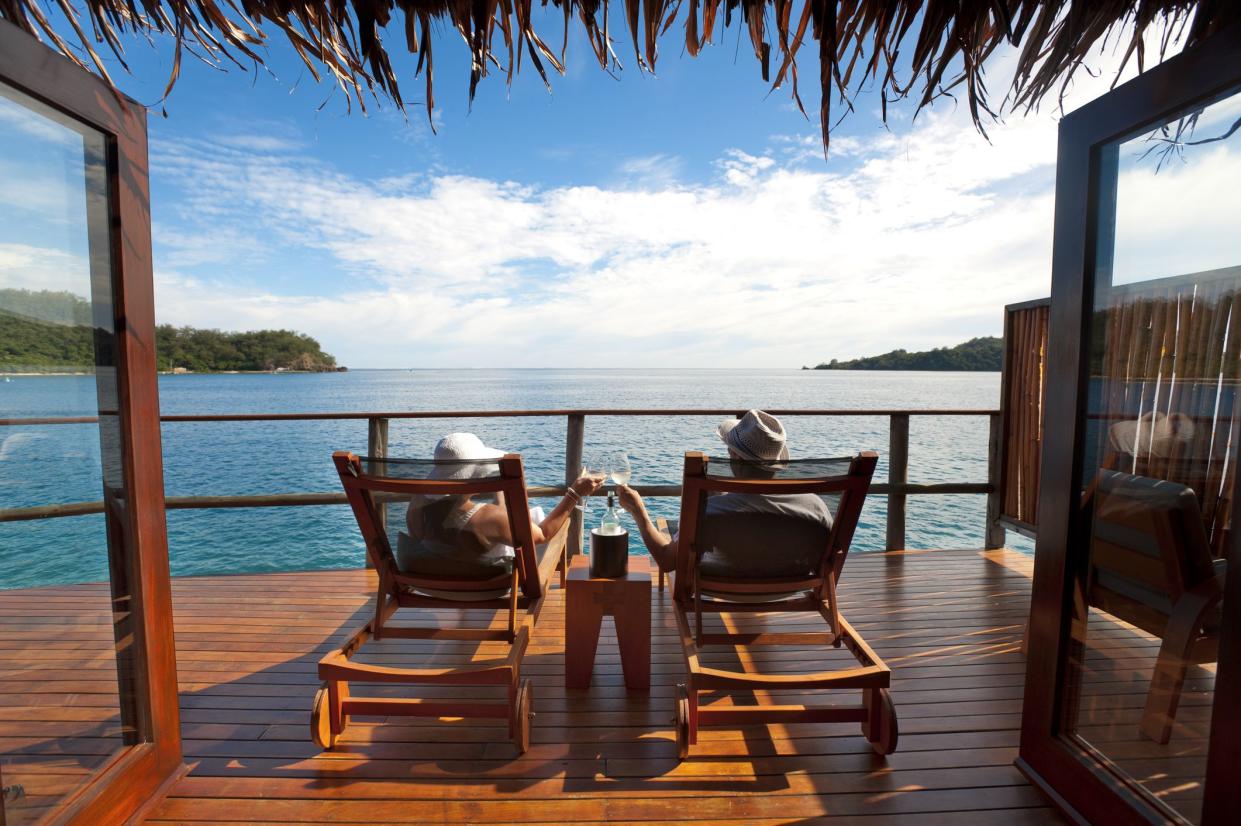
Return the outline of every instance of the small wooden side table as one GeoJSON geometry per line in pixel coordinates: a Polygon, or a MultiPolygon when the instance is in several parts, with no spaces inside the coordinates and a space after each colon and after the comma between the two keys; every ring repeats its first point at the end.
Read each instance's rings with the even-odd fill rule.
{"type": "Polygon", "coordinates": [[[625,684],[628,689],[650,690],[651,616],[651,576],[648,558],[630,557],[628,574],[622,578],[590,578],[588,557],[579,554],[572,560],[567,578],[565,660],[565,684],[567,688],[589,688],[603,616],[608,615],[614,617],[625,684]]]}

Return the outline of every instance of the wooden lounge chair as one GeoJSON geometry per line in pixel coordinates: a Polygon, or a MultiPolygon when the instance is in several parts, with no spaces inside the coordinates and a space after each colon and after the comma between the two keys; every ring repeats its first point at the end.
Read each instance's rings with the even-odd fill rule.
{"type": "MultiPolygon", "coordinates": [[[[878,457],[873,451],[842,459],[796,460],[777,463],[745,463],[686,453],[673,598],[688,675],[688,682],[678,687],[676,717],[678,752],[684,760],[703,726],[737,727],[754,724],[806,722],[858,722],[873,749],[882,755],[894,752],[897,741],[897,716],[889,693],[890,670],[841,615],[835,591],[878,457]],[[793,494],[797,492],[839,499],[830,532],[818,527],[808,553],[781,554],[782,547],[764,540],[764,526],[748,514],[746,527],[721,525],[716,535],[732,535],[752,549],[752,564],[739,557],[722,566],[716,553],[699,540],[708,498],[720,494],[793,494]],[[857,660],[857,668],[797,674],[765,674],[706,667],[700,661],[700,653],[706,646],[821,645],[847,648],[857,660]],[[816,689],[861,689],[863,702],[855,706],[769,705],[702,707],[699,699],[702,692],[808,690],[816,689]],[[703,614],[735,612],[740,614],[808,612],[820,615],[827,622],[828,632],[704,633],[703,614]]],[[[764,514],[762,519],[787,520],[788,515],[764,514]]]]}
{"type": "Polygon", "coordinates": [[[1101,469],[1086,503],[1092,518],[1083,523],[1092,527],[1087,588],[1088,604],[1162,639],[1140,725],[1141,733],[1160,744],[1168,742],[1189,665],[1216,662],[1225,561],[1213,559],[1197,497],[1187,485],[1101,469]]]}
{"type": "Polygon", "coordinates": [[[489,462],[449,463],[418,460],[361,458],[348,452],[337,452],[332,456],[365,542],[368,559],[379,575],[374,616],[339,649],[322,658],[317,671],[324,684],[315,698],[311,723],[313,738],[321,748],[332,749],[352,715],[484,718],[508,719],[510,736],[524,754],[529,744],[533,691],[530,681],[521,677],[520,668],[529,641],[530,625],[537,617],[555,571],[564,564],[567,525],[538,550],[532,538],[521,456],[513,454],[489,462]],[[400,569],[377,506],[379,498],[502,494],[514,539],[515,559],[508,562],[492,560],[458,570],[423,572],[400,569]],[[353,662],[352,658],[371,637],[509,643],[507,656],[499,662],[450,668],[397,668],[353,662]],[[352,698],[349,689],[350,682],[436,686],[507,686],[507,702],[493,703],[396,698],[352,698]],[[425,627],[389,626],[388,621],[399,608],[473,609],[508,612],[506,628],[425,627]],[[469,464],[468,479],[451,470],[469,464]]]}

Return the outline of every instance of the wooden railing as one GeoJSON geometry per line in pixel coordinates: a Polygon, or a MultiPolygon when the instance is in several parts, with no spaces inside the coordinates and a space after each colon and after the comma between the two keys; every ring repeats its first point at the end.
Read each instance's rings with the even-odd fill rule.
{"type": "MultiPolygon", "coordinates": [[[[987,549],[1003,547],[1005,530],[1000,523],[999,468],[1001,420],[999,411],[983,409],[904,410],[876,409],[774,409],[768,412],[780,417],[885,417],[889,419],[888,480],[871,485],[870,493],[887,496],[886,549],[899,550],[905,547],[907,498],[912,495],[984,494],[988,497],[984,544],[987,549]],[[958,417],[986,416],[989,420],[988,472],[986,481],[935,483],[909,483],[908,476],[910,417],[958,417]]],[[[551,410],[284,413],[162,415],[162,422],[234,422],[346,420],[367,421],[367,452],[373,456],[387,456],[389,424],[392,420],[415,419],[503,418],[563,418],[566,423],[564,485],[529,487],[530,497],[560,496],[581,470],[584,447],[585,421],[588,416],[662,417],[707,416],[736,416],[745,413],[734,409],[555,409],[551,410]]],[[[253,495],[176,496],[165,498],[168,509],[198,509],[346,505],[343,492],[301,492],[253,495]]],[[[0,509],[0,523],[103,513],[103,501],[95,501],[0,509]]],[[[0,418],[0,426],[46,426],[95,423],[95,417],[0,418]]],[[[680,497],[681,485],[634,485],[643,496],[680,497]]],[[[581,511],[575,511],[570,533],[574,552],[581,550],[581,511]]]]}

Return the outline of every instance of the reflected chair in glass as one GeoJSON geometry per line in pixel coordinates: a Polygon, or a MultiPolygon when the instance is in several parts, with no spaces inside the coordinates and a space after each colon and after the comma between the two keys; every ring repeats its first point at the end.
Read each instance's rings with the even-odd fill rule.
{"type": "Polygon", "coordinates": [[[365,542],[368,559],[378,575],[374,617],[319,663],[318,674],[324,684],[316,696],[312,716],[312,735],[321,748],[332,749],[352,715],[508,719],[510,736],[523,754],[529,746],[533,691],[530,680],[521,678],[522,661],[553,575],[564,562],[568,523],[542,547],[533,544],[522,458],[514,453],[489,462],[455,462],[359,457],[346,451],[332,455],[342,483],[365,542]],[[378,507],[382,500],[468,495],[502,497],[513,539],[514,556],[506,561],[491,560],[455,570],[401,570],[378,507]],[[423,640],[508,643],[507,655],[499,659],[449,667],[404,668],[368,664],[352,661],[366,641],[386,637],[423,640]],[[388,685],[508,687],[506,703],[416,698],[353,698],[349,692],[350,681],[388,685]],[[505,627],[388,625],[399,608],[451,609],[460,616],[469,611],[507,612],[505,627]]]}
{"type": "MultiPolygon", "coordinates": [[[[676,730],[679,756],[684,760],[703,726],[738,727],[757,724],[812,722],[857,722],[876,753],[887,755],[897,748],[897,713],[890,697],[890,670],[841,614],[836,596],[837,586],[878,457],[869,450],[854,457],[763,462],[713,459],[696,452],[686,453],[676,562],[672,588],[675,614],[689,678],[677,689],[676,730]],[[710,667],[702,662],[709,647],[820,646],[843,647],[855,657],[856,667],[805,673],[762,673],[710,667]],[[782,513],[723,513],[731,508],[713,508],[707,525],[708,502],[713,496],[808,494],[821,497],[834,516],[830,531],[819,523],[782,513]],[[802,692],[823,689],[861,689],[861,705],[754,704],[699,704],[703,692],[802,692]],[[783,632],[766,622],[740,630],[739,621],[726,622],[727,633],[704,632],[704,614],[783,615],[810,612],[827,623],[827,632],[783,632]]],[[[797,652],[798,660],[814,655],[797,652]]]]}
{"type": "Polygon", "coordinates": [[[1086,523],[1093,526],[1086,588],[1089,605],[1160,638],[1161,642],[1140,724],[1142,734],[1158,743],[1168,743],[1189,665],[1216,662],[1225,561],[1213,559],[1197,495],[1184,484],[1101,469],[1084,503],[1091,517],[1086,523]]]}
{"type": "Polygon", "coordinates": [[[1202,522],[1208,538],[1211,554],[1215,558],[1223,558],[1226,554],[1231,518],[1231,507],[1235,489],[1236,463],[1228,457],[1228,433],[1231,428],[1225,418],[1217,416],[1196,417],[1193,438],[1164,453],[1151,449],[1151,440],[1143,439],[1137,450],[1108,450],[1101,464],[1103,469],[1182,484],[1191,488],[1198,502],[1202,522]]]}

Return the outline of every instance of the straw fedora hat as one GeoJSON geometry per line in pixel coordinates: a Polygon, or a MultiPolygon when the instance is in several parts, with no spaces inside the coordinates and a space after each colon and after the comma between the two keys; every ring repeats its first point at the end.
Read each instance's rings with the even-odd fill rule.
{"type": "Polygon", "coordinates": [[[1112,448],[1123,453],[1154,458],[1169,458],[1178,447],[1183,448],[1193,439],[1195,428],[1193,421],[1182,413],[1165,414],[1161,412],[1148,412],[1135,420],[1123,421],[1111,426],[1109,433],[1112,448]]]}
{"type": "Polygon", "coordinates": [[[731,419],[721,422],[717,429],[717,433],[726,446],[743,459],[750,461],[763,462],[785,461],[789,459],[786,433],[781,422],[775,417],[765,412],[757,410],[751,410],[739,419],[731,419]]]}

